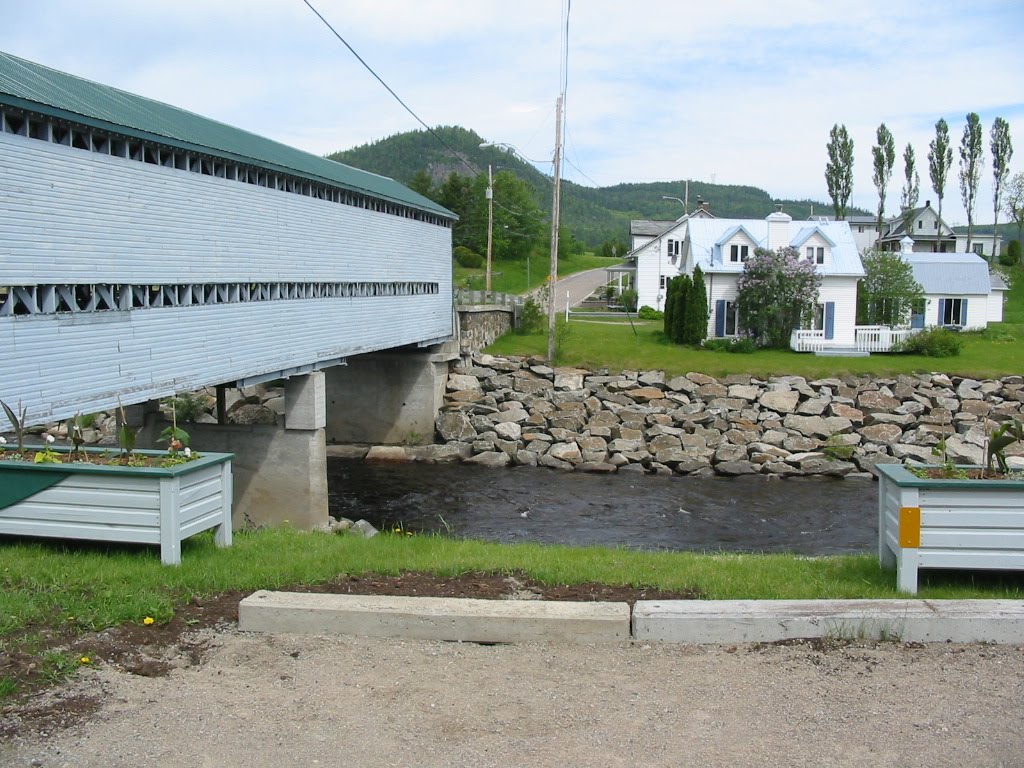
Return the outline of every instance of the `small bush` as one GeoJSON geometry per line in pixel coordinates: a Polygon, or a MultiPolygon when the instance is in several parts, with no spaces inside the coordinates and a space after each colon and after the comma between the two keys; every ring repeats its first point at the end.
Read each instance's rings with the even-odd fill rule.
{"type": "Polygon", "coordinates": [[[537,302],[532,299],[528,299],[523,305],[519,313],[519,323],[515,330],[517,334],[524,335],[538,333],[544,329],[546,321],[546,313],[537,302]]]}
{"type": "Polygon", "coordinates": [[[746,337],[739,337],[735,338],[718,338],[706,339],[703,343],[703,348],[708,350],[742,354],[749,354],[757,351],[757,346],[753,339],[746,337]]]}
{"type": "Polygon", "coordinates": [[[746,337],[741,337],[733,340],[728,349],[730,353],[749,354],[755,352],[757,349],[757,344],[752,338],[746,337]]]}
{"type": "Polygon", "coordinates": [[[1009,243],[1005,252],[1000,255],[999,260],[1000,264],[1007,266],[1014,266],[1021,262],[1022,250],[1022,246],[1020,240],[1014,240],[1009,243]]]}
{"type": "Polygon", "coordinates": [[[454,249],[454,259],[459,266],[470,269],[479,269],[483,264],[484,258],[467,247],[463,246],[459,246],[454,249]]]}
{"type": "Polygon", "coordinates": [[[654,309],[647,305],[643,305],[638,312],[638,318],[646,320],[656,320],[663,319],[665,313],[654,309]]]}
{"type": "Polygon", "coordinates": [[[931,357],[951,357],[959,355],[963,342],[962,338],[956,333],[941,327],[934,327],[919,332],[911,336],[904,342],[894,347],[892,351],[904,354],[916,354],[931,357]]]}
{"type": "Polygon", "coordinates": [[[636,291],[632,289],[625,289],[620,295],[620,300],[622,305],[627,312],[632,312],[636,310],[638,296],[636,291]]]}

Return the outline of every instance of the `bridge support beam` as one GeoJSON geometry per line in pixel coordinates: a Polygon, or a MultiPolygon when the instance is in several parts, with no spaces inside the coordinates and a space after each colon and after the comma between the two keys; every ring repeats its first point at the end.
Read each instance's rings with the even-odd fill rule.
{"type": "Polygon", "coordinates": [[[458,357],[457,346],[453,341],[433,351],[401,351],[374,353],[349,357],[346,365],[326,369],[327,419],[326,433],[328,442],[397,445],[427,444],[433,442],[436,416],[442,404],[449,361],[458,357]]]}
{"type": "Polygon", "coordinates": [[[264,526],[289,525],[304,530],[326,525],[328,519],[328,496],[326,466],[324,373],[316,372],[287,379],[285,387],[285,425],[191,424],[184,425],[191,435],[192,446],[196,451],[234,452],[233,471],[234,489],[233,527],[237,529],[264,526]]]}

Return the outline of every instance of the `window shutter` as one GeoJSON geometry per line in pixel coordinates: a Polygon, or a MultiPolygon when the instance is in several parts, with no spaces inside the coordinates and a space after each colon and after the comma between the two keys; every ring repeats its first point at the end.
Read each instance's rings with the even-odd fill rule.
{"type": "Polygon", "coordinates": [[[715,332],[715,337],[723,337],[725,333],[725,326],[726,300],[716,300],[716,307],[715,332]]]}
{"type": "Polygon", "coordinates": [[[968,299],[964,298],[961,301],[961,305],[960,326],[967,326],[968,312],[967,310],[968,306],[968,299]]]}
{"type": "Polygon", "coordinates": [[[946,299],[939,299],[938,306],[938,310],[937,325],[945,325],[945,319],[946,299]]]}
{"type": "Polygon", "coordinates": [[[835,302],[825,302],[824,323],[824,332],[826,340],[832,340],[834,337],[834,324],[835,302]]]}

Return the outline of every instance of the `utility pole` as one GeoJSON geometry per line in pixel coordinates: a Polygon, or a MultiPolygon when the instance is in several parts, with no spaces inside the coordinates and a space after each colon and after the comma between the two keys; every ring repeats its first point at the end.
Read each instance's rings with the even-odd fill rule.
{"type": "Polygon", "coordinates": [[[486,192],[486,197],[488,204],[488,219],[487,242],[486,268],[485,291],[489,295],[492,290],[492,265],[493,243],[493,186],[492,167],[489,163],[488,168],[488,184],[486,192]]]}
{"type": "Polygon", "coordinates": [[[555,286],[557,278],[560,202],[560,176],[562,129],[562,95],[559,95],[556,102],[556,136],[553,169],[554,182],[553,189],[551,245],[549,285],[548,328],[548,338],[547,357],[550,364],[555,361],[556,347],[555,327],[556,321],[555,286]]]}

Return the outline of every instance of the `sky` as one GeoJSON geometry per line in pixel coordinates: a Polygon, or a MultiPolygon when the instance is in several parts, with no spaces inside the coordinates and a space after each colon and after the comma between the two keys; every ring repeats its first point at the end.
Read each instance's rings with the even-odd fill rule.
{"type": "MultiPolygon", "coordinates": [[[[949,224],[966,224],[957,175],[959,144],[968,111],[981,115],[986,155],[974,221],[991,224],[993,212],[989,132],[995,116],[1007,119],[1018,148],[1010,173],[1024,169],[1024,8],[1023,0],[885,1],[641,0],[575,0],[566,12],[565,0],[309,0],[345,40],[427,126],[457,125],[474,130],[488,141],[508,144],[550,174],[555,142],[555,107],[565,62],[566,103],[563,177],[588,186],[685,179],[760,187],[776,198],[829,200],[824,174],[829,129],[845,124],[855,142],[853,204],[874,211],[879,199],[872,181],[871,149],[880,122],[894,134],[898,154],[885,205],[888,215],[897,213],[903,177],[903,148],[912,143],[921,180],[920,202],[937,203],[927,172],[928,145],[939,117],[949,122],[955,162],[944,193],[943,214],[949,224]]],[[[58,69],[181,107],[317,154],[350,148],[421,127],[301,0],[36,0],[0,0],[0,50],[58,69]]]]}

